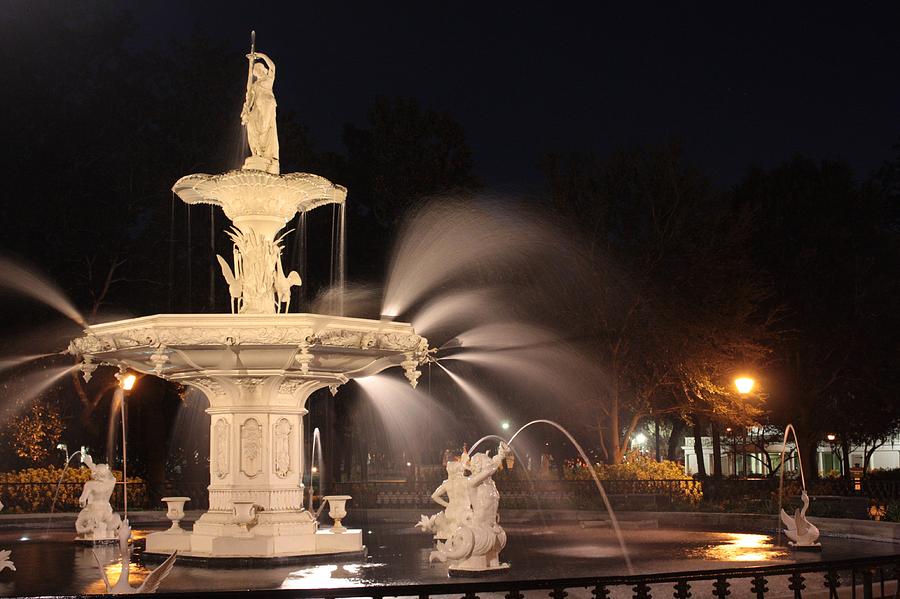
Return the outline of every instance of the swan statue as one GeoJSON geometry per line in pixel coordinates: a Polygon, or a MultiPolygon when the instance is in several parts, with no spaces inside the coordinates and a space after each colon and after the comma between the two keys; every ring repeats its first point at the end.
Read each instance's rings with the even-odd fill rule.
{"type": "Polygon", "coordinates": [[[154,593],[173,568],[177,555],[177,551],[173,553],[159,566],[150,573],[139,587],[132,587],[129,583],[129,579],[131,550],[128,542],[131,535],[131,529],[126,518],[119,528],[119,541],[121,557],[121,568],[120,575],[115,585],[111,585],[102,563],[95,552],[93,552],[94,557],[101,574],[107,593],[112,594],[127,594],[154,593]]]}
{"type": "Polygon", "coordinates": [[[817,542],[820,532],[818,528],[808,521],[806,514],[810,501],[805,488],[801,495],[801,499],[804,506],[800,509],[795,510],[794,515],[790,516],[782,509],[780,513],[781,520],[785,526],[784,532],[790,541],[789,545],[796,548],[815,549],[821,549],[821,544],[817,542]]]}

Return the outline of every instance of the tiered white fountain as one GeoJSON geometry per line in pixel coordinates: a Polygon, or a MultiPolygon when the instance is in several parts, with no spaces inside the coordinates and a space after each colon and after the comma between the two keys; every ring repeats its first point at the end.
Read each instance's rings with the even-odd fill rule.
{"type": "Polygon", "coordinates": [[[81,357],[86,380],[99,365],[110,365],[157,376],[201,390],[208,399],[211,418],[209,511],[201,516],[189,534],[178,529],[152,534],[147,539],[147,551],[213,558],[269,558],[365,551],[360,529],[319,529],[315,516],[303,508],[303,419],[306,401],[313,391],[329,386],[333,394],[350,379],[374,374],[392,366],[401,366],[414,387],[429,348],[426,339],[416,334],[410,324],[326,315],[287,313],[291,287],[301,283],[296,272],[285,275],[281,264],[282,238],[277,235],[294,215],[327,204],[344,204],[347,190],[317,175],[302,173],[280,174],[273,91],[275,65],[267,55],[250,51],[247,98],[241,120],[246,124],[251,155],[241,169],[218,175],[194,174],[178,180],[172,190],[187,204],[205,203],[221,207],[233,225],[229,233],[234,243],[233,268],[219,255],[232,300],[232,314],[161,314],[91,326],[70,345],[69,352],[81,357]]]}

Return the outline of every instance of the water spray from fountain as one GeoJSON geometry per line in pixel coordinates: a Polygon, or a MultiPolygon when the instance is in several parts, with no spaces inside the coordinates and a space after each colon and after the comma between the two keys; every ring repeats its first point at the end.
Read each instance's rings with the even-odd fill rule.
{"type": "Polygon", "coordinates": [[[56,286],[44,277],[7,258],[0,257],[0,289],[5,289],[25,296],[38,301],[56,310],[83,328],[88,326],[86,320],[74,306],[56,286]]]}
{"type": "MultiPolygon", "coordinates": [[[[324,464],[319,427],[315,427],[312,433],[310,453],[310,471],[309,488],[308,511],[318,519],[319,512],[325,504],[320,499],[319,511],[314,511],[314,500],[315,490],[313,482],[315,473],[318,473],[318,478],[320,486],[323,479],[324,471],[324,464]]],[[[323,489],[320,488],[320,494],[323,489]]]]}
{"type": "MultiPolygon", "coordinates": [[[[564,434],[578,452],[588,469],[600,494],[616,536],[629,574],[635,574],[628,550],[619,524],[604,488],[599,478],[591,465],[591,461],[581,446],[565,428],[553,421],[543,419],[539,419],[530,422],[518,429],[509,439],[507,444],[511,446],[520,433],[535,424],[544,424],[552,426],[564,434]]],[[[473,452],[484,440],[495,436],[490,435],[477,440],[468,451],[473,452]]]]}

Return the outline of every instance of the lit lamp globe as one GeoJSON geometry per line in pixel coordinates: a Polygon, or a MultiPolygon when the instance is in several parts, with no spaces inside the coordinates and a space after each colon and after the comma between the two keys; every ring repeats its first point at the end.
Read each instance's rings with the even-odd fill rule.
{"type": "Polygon", "coordinates": [[[741,377],[734,380],[737,389],[740,394],[747,394],[751,392],[755,384],[754,379],[746,377],[741,377]]]}

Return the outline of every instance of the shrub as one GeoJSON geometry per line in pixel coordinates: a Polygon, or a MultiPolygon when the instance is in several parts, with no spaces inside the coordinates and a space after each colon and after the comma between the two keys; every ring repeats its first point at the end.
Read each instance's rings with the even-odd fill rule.
{"type": "MultiPolygon", "coordinates": [[[[28,513],[58,511],[76,511],[80,509],[78,502],[85,482],[90,479],[90,470],[86,468],[70,468],[66,470],[53,466],[43,468],[32,468],[11,472],[0,472],[0,495],[5,506],[5,511],[16,513],[28,513]],[[59,483],[59,490],[54,504],[54,498],[59,483]]],[[[128,477],[129,484],[136,483],[128,488],[129,505],[138,506],[147,505],[147,488],[142,479],[138,477],[128,477]]],[[[115,507],[117,498],[121,493],[118,486],[112,500],[115,507]]],[[[114,471],[117,480],[122,481],[122,471],[114,471]]]]}
{"type": "MultiPolygon", "coordinates": [[[[621,463],[612,465],[596,464],[592,467],[600,480],[692,480],[691,476],[685,474],[682,466],[677,462],[666,460],[658,462],[647,456],[636,454],[631,454],[621,463]]],[[[590,470],[582,463],[576,464],[567,464],[564,473],[566,479],[580,480],[590,478],[590,470]]]]}

